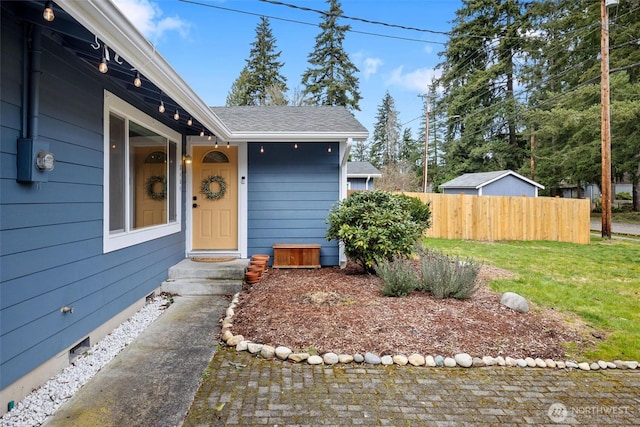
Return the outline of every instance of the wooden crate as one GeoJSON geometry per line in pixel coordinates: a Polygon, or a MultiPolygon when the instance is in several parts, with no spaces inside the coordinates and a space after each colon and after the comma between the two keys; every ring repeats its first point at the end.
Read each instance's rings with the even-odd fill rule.
{"type": "Polygon", "coordinates": [[[279,243],[273,245],[274,254],[272,268],[320,268],[320,252],[321,244],[296,244],[279,243]]]}

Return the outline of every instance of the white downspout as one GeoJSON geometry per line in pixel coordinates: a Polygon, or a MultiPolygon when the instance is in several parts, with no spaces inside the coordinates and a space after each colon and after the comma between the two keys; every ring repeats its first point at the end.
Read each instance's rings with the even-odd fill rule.
{"type": "MultiPolygon", "coordinates": [[[[352,138],[348,138],[344,147],[344,151],[340,154],[342,155],[341,159],[340,188],[340,200],[344,200],[347,196],[347,163],[349,154],[352,144],[352,138]]],[[[344,245],[340,241],[338,246],[339,250],[339,262],[340,268],[345,268],[347,264],[347,258],[344,251],[344,245]]]]}

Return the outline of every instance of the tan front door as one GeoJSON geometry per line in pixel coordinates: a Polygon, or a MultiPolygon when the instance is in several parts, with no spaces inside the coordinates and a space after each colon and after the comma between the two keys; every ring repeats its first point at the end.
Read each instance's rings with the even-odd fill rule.
{"type": "Polygon", "coordinates": [[[192,203],[193,231],[193,250],[237,250],[238,246],[238,216],[237,147],[212,148],[210,145],[205,147],[193,146],[192,177],[193,199],[192,203]],[[202,191],[203,181],[214,179],[208,186],[210,193],[220,193],[220,176],[227,188],[223,196],[218,199],[210,199],[202,191]]]}

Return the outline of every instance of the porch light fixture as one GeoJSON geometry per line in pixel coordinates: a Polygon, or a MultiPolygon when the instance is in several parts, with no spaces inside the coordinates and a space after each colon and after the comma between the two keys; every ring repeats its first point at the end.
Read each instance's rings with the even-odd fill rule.
{"type": "Polygon", "coordinates": [[[204,129],[202,129],[199,135],[200,137],[204,137],[204,129]]]}
{"type": "Polygon", "coordinates": [[[173,115],[174,120],[178,120],[180,119],[179,110],[176,108],[174,116],[173,115]]]}
{"type": "Polygon", "coordinates": [[[140,73],[136,71],[136,73],[135,77],[133,81],[134,86],[138,88],[140,88],[142,85],[141,76],[140,78],[140,73]]]}
{"type": "Polygon", "coordinates": [[[184,163],[188,165],[192,163],[192,157],[188,154],[183,157],[184,163]]]}
{"type": "Polygon", "coordinates": [[[51,22],[55,19],[55,15],[53,10],[52,1],[47,1],[46,0],[45,5],[43,12],[43,17],[46,21],[51,22]]]}
{"type": "Polygon", "coordinates": [[[188,120],[187,119],[187,124],[188,126],[192,126],[193,122],[192,118],[190,116],[188,120]]]}

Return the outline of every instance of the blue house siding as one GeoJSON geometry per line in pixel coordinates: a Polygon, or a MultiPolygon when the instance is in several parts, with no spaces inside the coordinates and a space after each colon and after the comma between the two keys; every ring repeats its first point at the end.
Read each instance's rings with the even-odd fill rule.
{"type": "Polygon", "coordinates": [[[466,195],[478,195],[479,193],[480,192],[476,189],[472,188],[446,188],[442,190],[444,195],[445,194],[459,194],[463,193],[466,195]]]}
{"type": "MultiPolygon", "coordinates": [[[[39,140],[48,143],[56,158],[55,169],[49,173],[49,181],[38,184],[16,183],[16,141],[21,136],[22,28],[6,13],[2,13],[2,53],[0,140],[0,388],[3,389],[57,354],[82,340],[92,331],[157,288],[166,277],[168,268],[184,258],[184,231],[135,246],[103,254],[103,89],[107,89],[136,106],[136,101],[129,94],[110,85],[108,77],[99,75],[87,65],[44,36],[40,93],[39,140]],[[74,306],[74,314],[61,314],[60,307],[74,306]]],[[[3,11],[13,6],[3,3],[3,11]]]]}
{"type": "Polygon", "coordinates": [[[348,181],[350,184],[350,190],[374,190],[373,179],[370,179],[369,182],[368,189],[367,186],[367,179],[365,178],[349,178],[348,181]]]}
{"type": "Polygon", "coordinates": [[[490,183],[483,187],[482,188],[482,195],[518,196],[526,195],[525,196],[536,197],[535,186],[532,185],[512,175],[509,175],[490,183]]]}
{"type": "Polygon", "coordinates": [[[321,143],[299,144],[299,149],[294,149],[292,144],[286,143],[264,144],[264,153],[260,153],[261,144],[251,142],[248,146],[248,256],[259,252],[273,255],[272,244],[277,243],[318,243],[322,245],[320,256],[322,265],[339,265],[337,241],[326,241],[326,221],[329,210],[339,199],[339,148],[337,143],[330,144],[333,151],[328,152],[328,144],[321,143]]]}

